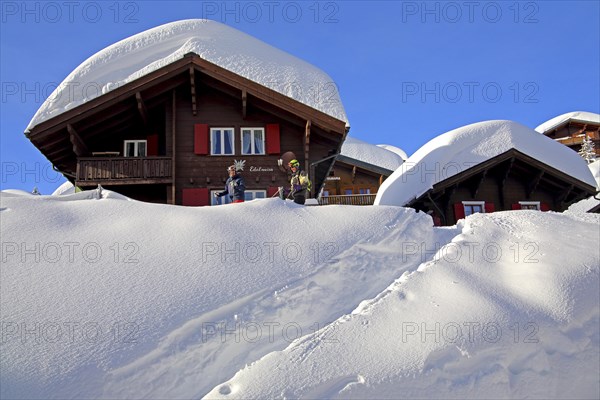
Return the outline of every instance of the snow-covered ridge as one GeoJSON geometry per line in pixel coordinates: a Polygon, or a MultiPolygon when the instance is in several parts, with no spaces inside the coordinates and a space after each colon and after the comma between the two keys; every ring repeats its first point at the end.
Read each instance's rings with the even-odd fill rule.
{"type": "Polygon", "coordinates": [[[541,124],[534,130],[540,133],[543,133],[551,129],[564,123],[569,120],[573,120],[587,122],[591,122],[596,124],[600,124],[600,114],[589,112],[576,111],[578,112],[570,112],[560,115],[549,120],[541,124]]]}
{"type": "Polygon", "coordinates": [[[382,146],[374,145],[352,137],[346,137],[341,150],[341,155],[373,165],[381,167],[389,170],[394,171],[403,163],[403,158],[396,152],[389,150],[382,146]]]}
{"type": "Polygon", "coordinates": [[[398,169],[383,183],[377,194],[375,205],[404,205],[423,194],[437,183],[505,152],[511,149],[515,149],[547,165],[563,172],[595,188],[596,182],[585,162],[578,154],[567,147],[519,123],[505,120],[495,120],[476,123],[455,129],[434,138],[420,148],[398,169]]]}
{"type": "Polygon", "coordinates": [[[198,54],[201,58],[325,113],[348,124],[346,114],[334,81],[323,71],[300,59],[233,28],[215,21],[198,19],[173,22],[150,29],[120,41],[96,53],[71,72],[40,107],[28,125],[27,131],[45,121],[176,61],[191,52],[198,54]]]}

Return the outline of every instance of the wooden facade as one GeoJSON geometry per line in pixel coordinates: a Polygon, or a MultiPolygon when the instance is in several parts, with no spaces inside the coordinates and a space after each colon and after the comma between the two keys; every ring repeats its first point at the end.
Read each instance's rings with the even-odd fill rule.
{"type": "Polygon", "coordinates": [[[570,119],[558,125],[547,130],[543,134],[578,152],[581,148],[582,143],[586,137],[591,139],[595,146],[596,157],[600,159],[600,124],[595,122],[570,119]]]}
{"type": "Polygon", "coordinates": [[[283,153],[292,152],[310,174],[314,194],[319,192],[333,164],[332,155],[338,153],[347,132],[346,123],[211,63],[194,54],[188,54],[182,59],[35,126],[27,135],[33,144],[75,185],[84,188],[102,186],[140,200],[183,205],[207,205],[211,203],[211,190],[222,190],[227,174],[226,169],[236,161],[243,166],[242,175],[245,179],[247,189],[269,197],[281,186],[289,186],[288,172],[277,163],[283,153]],[[242,131],[253,132],[249,143],[247,134],[242,142],[242,131]],[[242,144],[254,143],[249,151],[242,151],[242,144]],[[233,132],[232,149],[228,147],[233,132]]]}
{"type": "Polygon", "coordinates": [[[363,205],[373,205],[376,194],[384,180],[391,175],[393,171],[342,155],[338,155],[329,175],[326,179],[325,183],[319,203],[323,205],[334,204],[363,205]]]}
{"type": "Polygon", "coordinates": [[[453,225],[476,207],[480,207],[480,212],[488,212],[533,208],[542,211],[565,211],[571,204],[595,194],[595,188],[513,149],[435,184],[432,189],[406,205],[421,211],[431,214],[436,225],[453,225]]]}

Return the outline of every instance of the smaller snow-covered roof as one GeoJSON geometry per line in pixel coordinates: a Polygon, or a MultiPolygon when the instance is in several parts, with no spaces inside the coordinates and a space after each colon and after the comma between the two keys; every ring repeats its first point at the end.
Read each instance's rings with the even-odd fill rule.
{"type": "Polygon", "coordinates": [[[282,94],[344,122],[349,125],[335,82],[322,70],[294,56],[249,35],[219,22],[202,19],[192,19],[173,22],[153,28],[122,40],[94,54],[71,72],[40,107],[28,125],[27,131],[31,131],[36,125],[63,113],[181,59],[188,53],[194,53],[203,59],[236,74],[282,94]]]}
{"type": "Polygon", "coordinates": [[[540,133],[544,133],[552,129],[561,125],[570,120],[600,124],[600,114],[595,113],[578,111],[579,112],[571,112],[560,115],[549,120],[539,125],[534,130],[540,133]]]}
{"type": "Polygon", "coordinates": [[[361,161],[368,164],[386,169],[394,172],[405,160],[396,152],[387,149],[381,146],[371,144],[358,139],[347,136],[343,144],[341,151],[341,155],[351,159],[361,161]]]}
{"type": "Polygon", "coordinates": [[[375,201],[375,205],[398,205],[403,206],[426,192],[438,183],[510,150],[515,149],[588,185],[595,187],[596,182],[585,162],[578,154],[567,147],[517,122],[501,120],[477,123],[459,128],[443,134],[431,140],[414,153],[411,157],[384,182],[379,190],[375,201]]]}
{"type": "Polygon", "coordinates": [[[406,160],[408,157],[407,153],[403,150],[395,146],[392,145],[382,144],[377,145],[377,146],[393,152],[399,155],[402,159],[402,160],[406,160]]]}
{"type": "MultiPolygon", "coordinates": [[[[568,212],[586,212],[600,206],[600,200],[598,200],[593,196],[589,197],[571,205],[568,210],[568,212]]],[[[600,159],[599,159],[587,165],[589,168],[596,181],[596,189],[600,192],[600,159]]]]}

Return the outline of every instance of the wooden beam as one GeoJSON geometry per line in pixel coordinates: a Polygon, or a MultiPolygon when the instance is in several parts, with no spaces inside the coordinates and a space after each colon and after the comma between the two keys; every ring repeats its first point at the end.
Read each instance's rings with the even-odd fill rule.
{"type": "Polygon", "coordinates": [[[243,119],[246,119],[247,111],[247,93],[246,89],[242,89],[242,115],[243,119]]]}
{"type": "Polygon", "coordinates": [[[352,177],[351,182],[354,184],[356,173],[356,166],[353,166],[352,171],[352,177]]]}
{"type": "Polygon", "coordinates": [[[558,195],[556,199],[556,203],[560,205],[561,209],[562,208],[565,201],[574,188],[574,187],[573,183],[564,189],[563,192],[558,195]]]}
{"type": "Polygon", "coordinates": [[[477,181],[476,185],[475,186],[471,188],[471,195],[473,199],[475,198],[480,188],[486,177],[488,171],[487,169],[482,172],[481,176],[477,181]]]}
{"type": "Polygon", "coordinates": [[[67,124],[67,130],[69,133],[69,137],[73,147],[73,152],[78,156],[83,156],[89,153],[87,146],[85,144],[74,128],[71,124],[67,124]]]}
{"type": "Polygon", "coordinates": [[[501,209],[503,210],[507,209],[506,208],[505,187],[507,178],[508,178],[512,169],[513,165],[515,161],[515,157],[514,156],[509,159],[509,160],[506,167],[506,170],[500,181],[499,185],[499,194],[501,205],[501,209]]]}
{"type": "Polygon", "coordinates": [[[311,120],[306,120],[304,148],[305,166],[305,171],[308,171],[310,163],[309,162],[309,153],[310,143],[311,123],[312,125],[311,120]]]}
{"type": "Polygon", "coordinates": [[[135,97],[137,102],[137,107],[143,122],[144,126],[148,126],[148,112],[145,104],[140,92],[139,91],[135,93],[135,97]]]}
{"type": "Polygon", "coordinates": [[[540,170],[531,183],[527,185],[526,192],[526,199],[530,199],[531,195],[534,193],[538,186],[540,181],[544,175],[546,173],[542,170],[540,170]]]}
{"type": "Polygon", "coordinates": [[[196,91],[195,74],[195,70],[194,66],[190,66],[189,68],[190,80],[191,91],[192,111],[193,115],[196,116],[197,114],[197,106],[196,91]]]}

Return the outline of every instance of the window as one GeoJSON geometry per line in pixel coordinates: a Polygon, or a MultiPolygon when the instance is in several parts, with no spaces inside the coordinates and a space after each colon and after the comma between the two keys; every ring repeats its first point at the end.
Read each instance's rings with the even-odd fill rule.
{"type": "Polygon", "coordinates": [[[329,191],[327,190],[323,190],[322,195],[322,197],[328,197],[329,195],[329,191]]]}
{"type": "Polygon", "coordinates": [[[123,153],[125,157],[146,157],[147,153],[147,140],[125,140],[124,143],[124,153],[123,153]]]}
{"type": "Polygon", "coordinates": [[[540,210],[540,202],[528,201],[520,201],[519,203],[521,207],[521,209],[532,210],[540,210]]]}
{"type": "Polygon", "coordinates": [[[352,195],[353,193],[353,189],[344,189],[344,194],[347,195],[352,195]]]}
{"type": "Polygon", "coordinates": [[[360,188],[359,190],[359,194],[363,195],[367,194],[371,194],[370,188],[360,188]]]}
{"type": "Polygon", "coordinates": [[[211,155],[233,155],[235,150],[234,147],[234,128],[210,128],[211,151],[211,155]]]}
{"type": "Polygon", "coordinates": [[[468,216],[475,213],[485,213],[485,203],[483,202],[471,201],[463,201],[462,203],[464,208],[464,212],[465,216],[468,216]]]}
{"type": "Polygon", "coordinates": [[[265,139],[264,128],[241,128],[241,137],[242,155],[261,155],[265,154],[265,139]]]}
{"type": "Polygon", "coordinates": [[[266,191],[264,190],[246,190],[245,193],[245,201],[248,201],[256,199],[265,199],[266,197],[266,191]]]}

